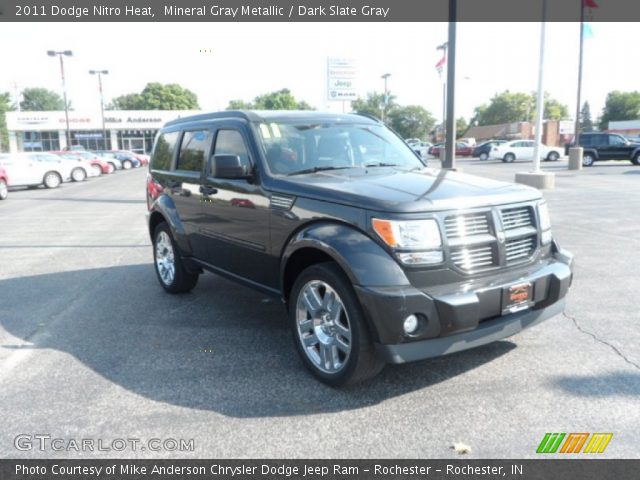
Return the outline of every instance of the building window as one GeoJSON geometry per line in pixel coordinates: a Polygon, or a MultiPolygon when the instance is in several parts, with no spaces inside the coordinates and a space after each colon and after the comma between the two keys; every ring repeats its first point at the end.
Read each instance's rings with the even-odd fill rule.
{"type": "Polygon", "coordinates": [[[157,129],[153,130],[122,130],[117,133],[119,149],[133,152],[139,154],[148,154],[152,150],[155,137],[158,131],[157,129]]]}
{"type": "Polygon", "coordinates": [[[26,152],[41,151],[55,151],[60,149],[59,139],[57,131],[36,131],[32,132],[23,132],[18,138],[20,144],[19,149],[26,152]]]}
{"type": "Polygon", "coordinates": [[[106,132],[106,143],[104,138],[104,134],[102,130],[92,131],[71,131],[71,145],[81,145],[87,150],[110,150],[111,148],[109,131],[106,132]]]}

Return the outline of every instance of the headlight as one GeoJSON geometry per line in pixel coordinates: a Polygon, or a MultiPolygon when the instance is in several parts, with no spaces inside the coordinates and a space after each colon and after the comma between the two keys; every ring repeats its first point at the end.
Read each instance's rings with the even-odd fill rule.
{"type": "Polygon", "coordinates": [[[441,247],[442,242],[438,225],[436,221],[432,219],[411,221],[396,221],[377,219],[373,218],[372,221],[373,228],[383,241],[389,246],[393,248],[420,250],[432,249],[441,247]]]}
{"type": "Polygon", "coordinates": [[[544,246],[552,241],[551,227],[551,223],[548,208],[546,202],[542,202],[538,204],[538,213],[540,230],[542,231],[541,242],[544,246]]]}

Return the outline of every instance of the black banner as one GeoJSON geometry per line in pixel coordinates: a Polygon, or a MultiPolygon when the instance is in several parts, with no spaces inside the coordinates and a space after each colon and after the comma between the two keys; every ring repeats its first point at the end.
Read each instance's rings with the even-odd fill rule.
{"type": "Polygon", "coordinates": [[[147,479],[151,480],[182,479],[220,480],[224,479],[251,480],[273,480],[277,479],[304,480],[377,480],[431,479],[435,480],[464,478],[539,480],[557,479],[570,480],[636,479],[640,464],[640,460],[584,460],[580,459],[501,460],[457,460],[98,460],[0,460],[0,479],[5,480],[49,479],[68,480],[87,480],[91,479],[120,480],[147,479]]]}
{"type": "MultiPolygon", "coordinates": [[[[448,21],[449,2],[453,0],[221,0],[0,0],[0,21],[23,22],[180,22],[362,22],[425,22],[448,21]]],[[[457,4],[457,21],[469,22],[528,21],[541,21],[543,0],[455,0],[457,4]]],[[[640,21],[640,2],[627,0],[589,0],[585,9],[585,18],[590,21],[640,21]]],[[[580,21],[582,0],[547,0],[545,21],[580,21]]]]}

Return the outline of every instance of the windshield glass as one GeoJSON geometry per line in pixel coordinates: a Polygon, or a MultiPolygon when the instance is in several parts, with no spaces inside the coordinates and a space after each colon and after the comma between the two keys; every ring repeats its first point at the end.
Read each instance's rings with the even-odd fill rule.
{"type": "Polygon", "coordinates": [[[425,166],[410,148],[398,137],[384,126],[367,124],[313,123],[294,123],[270,122],[257,124],[259,133],[270,170],[273,174],[288,175],[298,172],[339,168],[351,168],[377,166],[394,166],[411,169],[425,166]]]}

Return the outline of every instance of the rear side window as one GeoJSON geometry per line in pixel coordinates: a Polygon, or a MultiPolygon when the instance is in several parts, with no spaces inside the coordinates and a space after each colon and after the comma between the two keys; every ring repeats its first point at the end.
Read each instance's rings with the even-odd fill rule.
{"type": "Polygon", "coordinates": [[[242,136],[239,131],[233,130],[220,130],[217,135],[214,155],[224,154],[229,155],[236,155],[240,157],[241,163],[243,166],[250,167],[250,164],[248,151],[242,136]]]}
{"type": "Polygon", "coordinates": [[[207,151],[211,142],[211,133],[207,130],[199,130],[197,131],[185,131],[182,139],[178,161],[176,169],[197,172],[202,170],[207,151]]]}
{"type": "Polygon", "coordinates": [[[594,143],[594,139],[593,135],[581,135],[580,138],[580,144],[583,146],[592,146],[594,143]]]}
{"type": "MultiPolygon", "coordinates": [[[[178,137],[179,132],[170,132],[168,133],[164,133],[159,136],[157,141],[153,158],[153,163],[152,168],[160,170],[169,170],[171,165],[173,154],[178,137]]],[[[108,156],[116,156],[111,154],[108,156]]]]}

